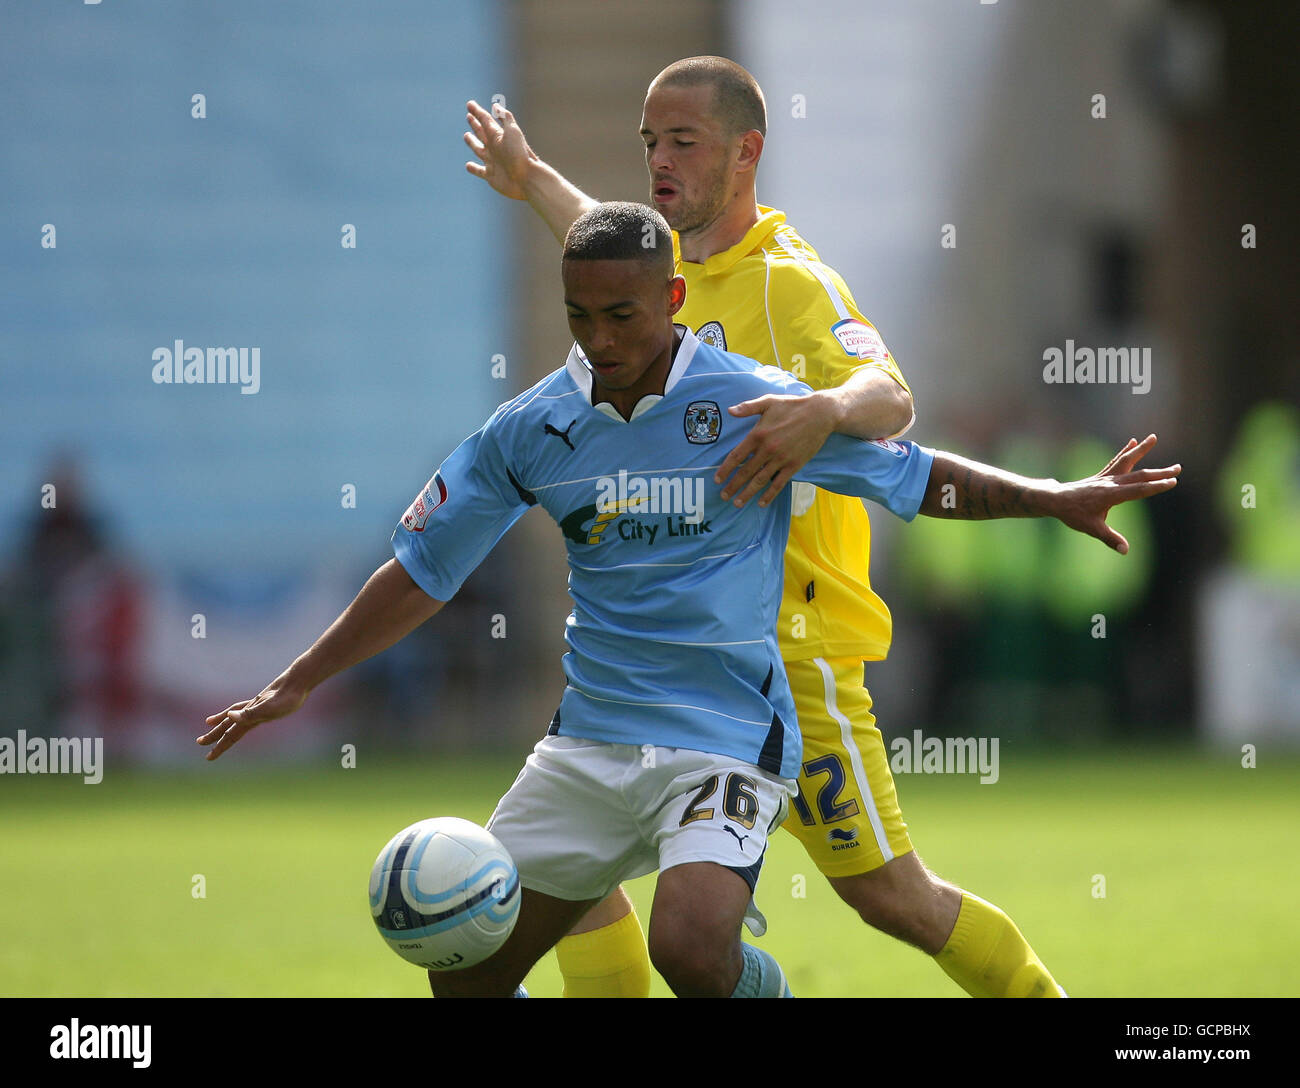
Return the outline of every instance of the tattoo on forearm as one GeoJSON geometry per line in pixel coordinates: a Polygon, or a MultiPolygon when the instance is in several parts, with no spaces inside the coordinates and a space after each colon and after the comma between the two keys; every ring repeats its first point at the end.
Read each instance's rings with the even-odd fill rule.
{"type": "Polygon", "coordinates": [[[980,475],[976,478],[974,465],[947,465],[932,474],[923,511],[929,515],[964,520],[983,520],[1035,515],[1039,512],[1028,501],[1029,489],[1018,480],[981,467],[980,475]],[[948,501],[942,501],[945,494],[949,496],[948,501]]]}

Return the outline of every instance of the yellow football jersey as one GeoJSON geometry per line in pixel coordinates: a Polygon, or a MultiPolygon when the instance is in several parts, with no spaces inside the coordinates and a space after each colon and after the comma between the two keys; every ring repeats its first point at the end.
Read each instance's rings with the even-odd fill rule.
{"type": "MultiPolygon", "coordinates": [[[[869,367],[882,369],[906,389],[906,382],[873,326],[860,313],[845,283],[786,222],[782,212],[760,206],[760,218],[736,246],[708,258],[703,264],[682,262],[676,233],[674,239],[677,272],[687,280],[687,297],[675,320],[690,326],[699,338],[722,348],[792,372],[816,390],[840,386],[854,371],[869,367]]],[[[870,523],[863,502],[797,483],[778,633],[785,661],[841,657],[884,658],[891,640],[891,618],[886,604],[872,591],[869,580],[870,523]]]]}

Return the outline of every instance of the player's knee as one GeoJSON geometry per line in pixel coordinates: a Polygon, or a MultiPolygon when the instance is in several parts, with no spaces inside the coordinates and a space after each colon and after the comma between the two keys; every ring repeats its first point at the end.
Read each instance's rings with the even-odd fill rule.
{"type": "Polygon", "coordinates": [[[740,968],[738,934],[733,941],[683,926],[671,925],[656,927],[652,924],[648,942],[651,963],[678,997],[727,997],[734,989],[740,968]]]}
{"type": "Polygon", "coordinates": [[[936,951],[946,940],[960,902],[960,892],[934,875],[912,853],[896,859],[877,869],[850,877],[836,878],[831,881],[837,893],[869,926],[930,952],[936,951]]]}
{"type": "Polygon", "coordinates": [[[661,946],[657,950],[652,947],[651,958],[655,968],[678,997],[728,997],[734,989],[738,970],[720,953],[698,957],[680,948],[661,946]]]}

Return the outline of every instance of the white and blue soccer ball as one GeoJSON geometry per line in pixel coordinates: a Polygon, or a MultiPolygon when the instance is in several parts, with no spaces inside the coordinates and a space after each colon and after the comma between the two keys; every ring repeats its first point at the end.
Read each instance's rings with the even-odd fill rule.
{"type": "Polygon", "coordinates": [[[382,937],[393,951],[409,962],[432,971],[452,971],[478,964],[498,950],[512,932],[518,917],[521,895],[517,870],[506,848],[490,832],[467,820],[447,817],[423,820],[401,831],[383,848],[372,869],[369,886],[370,911],[382,937]]]}

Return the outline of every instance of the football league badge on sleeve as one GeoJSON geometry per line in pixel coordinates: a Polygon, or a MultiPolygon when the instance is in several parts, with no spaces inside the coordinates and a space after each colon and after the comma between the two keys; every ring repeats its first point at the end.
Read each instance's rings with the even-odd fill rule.
{"type": "Polygon", "coordinates": [[[848,356],[880,363],[886,363],[890,358],[889,353],[876,329],[867,323],[851,318],[846,318],[832,325],[831,330],[848,356]]]}
{"type": "Polygon", "coordinates": [[[432,512],[445,502],[448,492],[439,472],[435,473],[402,517],[402,527],[411,532],[423,532],[428,519],[432,512]]]}
{"type": "Polygon", "coordinates": [[[709,401],[694,401],[687,406],[684,421],[685,434],[689,442],[696,444],[707,444],[716,442],[720,435],[721,425],[721,413],[717,403],[709,401]]]}

